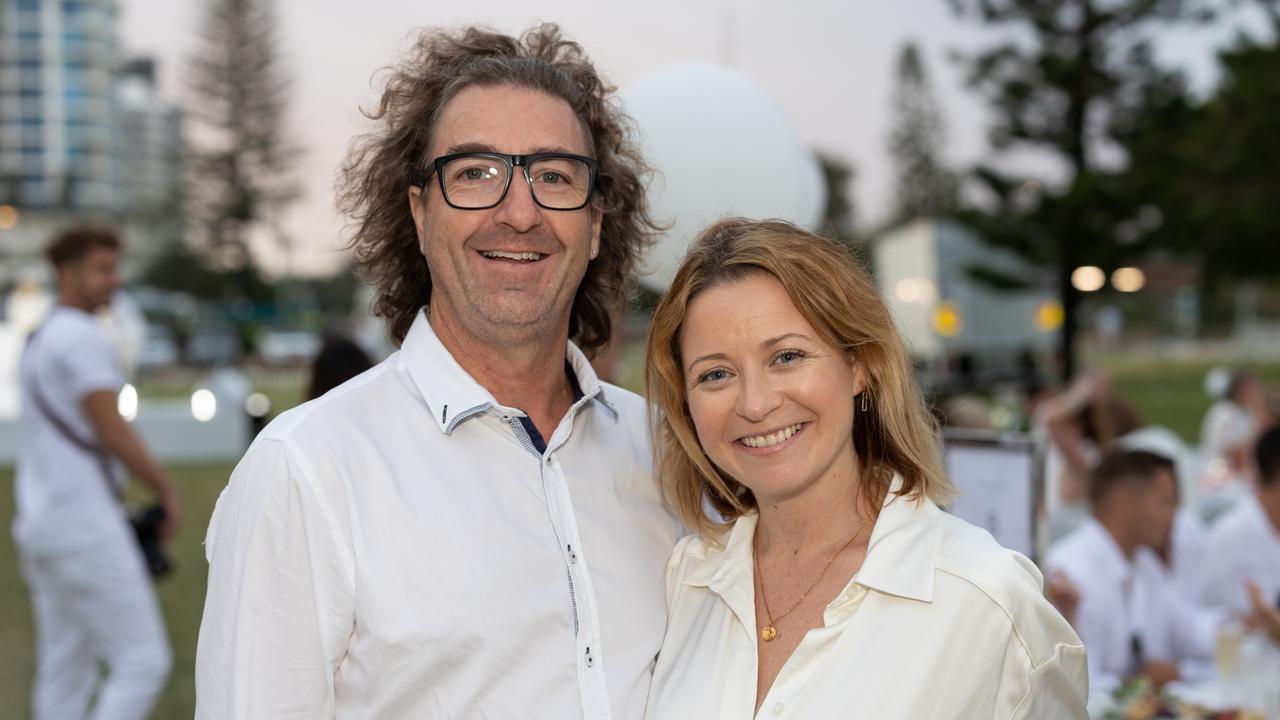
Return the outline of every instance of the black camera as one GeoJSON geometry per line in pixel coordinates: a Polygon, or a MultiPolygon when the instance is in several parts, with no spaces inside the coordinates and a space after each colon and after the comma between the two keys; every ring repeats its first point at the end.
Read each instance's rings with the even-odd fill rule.
{"type": "Polygon", "coordinates": [[[173,564],[161,543],[160,528],[168,515],[162,505],[154,505],[136,512],[130,519],[150,574],[155,578],[161,578],[172,572],[173,564]]]}

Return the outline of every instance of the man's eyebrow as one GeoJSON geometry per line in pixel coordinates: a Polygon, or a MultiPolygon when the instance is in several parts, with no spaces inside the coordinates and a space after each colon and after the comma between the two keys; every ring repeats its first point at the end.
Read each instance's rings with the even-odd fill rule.
{"type": "MultiPolygon", "coordinates": [[[[442,155],[475,152],[485,152],[507,154],[488,143],[471,141],[450,145],[442,155]]],[[[536,148],[527,154],[550,153],[583,154],[562,146],[554,145],[536,148]]]]}
{"type": "Polygon", "coordinates": [[[450,155],[459,153],[478,152],[498,152],[496,148],[488,144],[474,141],[472,142],[467,142],[450,145],[442,155],[450,155]]]}

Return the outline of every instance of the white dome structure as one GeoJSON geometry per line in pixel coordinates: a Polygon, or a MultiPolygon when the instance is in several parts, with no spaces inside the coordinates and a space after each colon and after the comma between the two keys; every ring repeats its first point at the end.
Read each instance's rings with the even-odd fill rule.
{"type": "Polygon", "coordinates": [[[656,292],[666,291],[692,239],[703,227],[722,216],[737,215],[758,219],[781,218],[814,231],[821,221],[825,196],[824,180],[815,154],[804,145],[780,106],[747,76],[731,68],[707,64],[682,64],[658,71],[624,87],[620,94],[625,108],[639,130],[644,157],[658,172],[648,185],[652,216],[668,227],[640,268],[640,282],[656,292]]]}

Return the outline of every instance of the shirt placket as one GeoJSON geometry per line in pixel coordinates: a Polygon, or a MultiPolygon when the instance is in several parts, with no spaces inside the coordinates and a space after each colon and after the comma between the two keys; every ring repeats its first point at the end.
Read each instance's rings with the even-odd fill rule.
{"type": "MultiPolygon", "coordinates": [[[[611,713],[603,666],[597,607],[589,573],[584,556],[573,506],[562,464],[556,457],[556,452],[565,442],[554,437],[545,455],[539,453],[520,420],[520,413],[503,417],[524,448],[538,460],[540,477],[553,529],[557,539],[566,574],[569,604],[576,644],[576,667],[585,718],[610,720],[611,713]]],[[[592,398],[584,396],[569,411],[570,424],[580,408],[592,398]]]]}
{"type": "Polygon", "coordinates": [[[807,633],[779,673],[761,706],[757,717],[784,720],[797,717],[796,713],[804,711],[795,707],[795,698],[800,697],[804,688],[814,677],[850,623],[866,596],[866,587],[852,582],[832,602],[824,612],[824,625],[807,633]]]}

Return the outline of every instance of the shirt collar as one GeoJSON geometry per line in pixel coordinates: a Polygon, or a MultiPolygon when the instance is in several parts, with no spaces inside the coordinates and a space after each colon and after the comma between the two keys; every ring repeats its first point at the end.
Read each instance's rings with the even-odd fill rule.
{"type": "MultiPolygon", "coordinates": [[[[889,594],[927,602],[932,602],[936,560],[941,534],[942,511],[927,497],[909,498],[900,494],[902,479],[895,476],[869,541],[866,559],[849,586],[860,585],[889,594]]],[[[753,570],[752,543],[758,519],[756,512],[737,519],[730,531],[720,552],[710,552],[691,567],[684,580],[687,585],[707,587],[725,597],[738,583],[751,582],[753,570]]]]}
{"type": "MultiPolygon", "coordinates": [[[[424,399],[442,433],[449,435],[456,426],[464,420],[492,409],[504,407],[460,365],[439,339],[427,319],[425,309],[417,314],[402,344],[402,352],[409,375],[424,399]]],[[[619,418],[617,411],[605,397],[603,386],[586,357],[577,346],[569,341],[566,352],[566,358],[575,376],[583,395],[579,403],[595,399],[609,411],[615,421],[619,418]]],[[[513,412],[520,412],[514,408],[506,408],[513,412]]]]}
{"type": "Polygon", "coordinates": [[[925,602],[932,602],[937,557],[941,536],[942,510],[925,495],[913,498],[900,494],[902,479],[895,475],[873,531],[864,563],[854,578],[854,582],[884,593],[925,602]]]}

